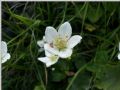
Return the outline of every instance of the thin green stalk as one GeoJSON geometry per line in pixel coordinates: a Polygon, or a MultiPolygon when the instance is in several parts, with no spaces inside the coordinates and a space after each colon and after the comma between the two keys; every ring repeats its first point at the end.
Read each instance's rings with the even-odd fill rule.
{"type": "MultiPolygon", "coordinates": [[[[41,75],[39,71],[38,64],[37,66],[36,60],[33,55],[31,48],[32,48],[31,44],[30,45],[30,51],[32,59],[36,67],[36,71],[39,73],[37,73],[38,75],[40,80],[44,90],[46,90],[45,86],[42,79],[41,75]]],[[[34,38],[35,37],[31,37],[31,43],[33,42],[34,38]]],[[[34,36],[33,30],[32,32],[32,36],[34,36]]]]}
{"type": "Polygon", "coordinates": [[[86,68],[87,64],[86,64],[81,68],[76,72],[76,73],[67,87],[66,90],[69,90],[77,76],[78,76],[78,74],[86,68]]]}
{"type": "Polygon", "coordinates": [[[84,15],[82,23],[81,32],[82,35],[83,33],[83,29],[86,17],[88,8],[89,3],[88,2],[84,2],[86,3],[85,12],[84,10],[84,15]]]}

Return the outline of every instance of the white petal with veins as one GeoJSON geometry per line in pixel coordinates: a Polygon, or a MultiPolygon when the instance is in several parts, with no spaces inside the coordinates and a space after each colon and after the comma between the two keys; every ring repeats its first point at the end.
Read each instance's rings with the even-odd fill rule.
{"type": "Polygon", "coordinates": [[[64,58],[69,58],[72,54],[72,49],[66,48],[68,49],[63,50],[59,52],[59,57],[64,58]]]}
{"type": "Polygon", "coordinates": [[[48,26],[45,31],[45,38],[47,42],[48,43],[52,43],[52,42],[57,35],[58,34],[55,28],[48,26]]]}
{"type": "Polygon", "coordinates": [[[49,52],[54,53],[52,54],[58,55],[59,51],[55,48],[51,47],[49,44],[44,44],[44,49],[48,51],[49,52]]]}
{"type": "Polygon", "coordinates": [[[80,35],[75,35],[71,37],[68,41],[68,47],[71,48],[75,47],[79,42],[80,44],[80,42],[82,38],[80,35]]]}
{"type": "Polygon", "coordinates": [[[2,57],[2,63],[5,63],[9,58],[10,60],[10,56],[11,57],[9,53],[6,54],[6,55],[2,57]]]}
{"type": "Polygon", "coordinates": [[[3,56],[7,53],[7,46],[6,42],[2,41],[1,44],[1,52],[3,56]]]}
{"type": "Polygon", "coordinates": [[[10,60],[10,55],[11,54],[7,53],[7,46],[6,42],[2,41],[1,44],[1,55],[2,63],[5,63],[9,58],[10,60]]]}
{"type": "Polygon", "coordinates": [[[63,23],[61,26],[60,26],[58,30],[58,34],[62,37],[66,37],[68,40],[70,38],[72,33],[72,29],[70,23],[68,22],[63,23]]]}
{"type": "Polygon", "coordinates": [[[39,40],[38,42],[37,40],[37,44],[40,46],[38,47],[44,47],[44,41],[43,40],[39,40]]]}
{"type": "Polygon", "coordinates": [[[39,60],[44,63],[45,63],[47,67],[49,67],[54,64],[58,61],[59,57],[56,56],[56,59],[55,57],[53,61],[52,58],[48,57],[41,57],[37,59],[39,60]]]}
{"type": "Polygon", "coordinates": [[[53,54],[49,52],[50,51],[45,50],[45,54],[48,58],[49,57],[53,54]]]}

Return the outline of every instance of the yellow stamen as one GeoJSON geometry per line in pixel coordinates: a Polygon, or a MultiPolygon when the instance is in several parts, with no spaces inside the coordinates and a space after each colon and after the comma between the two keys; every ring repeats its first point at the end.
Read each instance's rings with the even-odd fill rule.
{"type": "Polygon", "coordinates": [[[66,38],[57,37],[53,42],[53,44],[57,49],[62,50],[66,48],[67,46],[67,42],[66,38]]]}

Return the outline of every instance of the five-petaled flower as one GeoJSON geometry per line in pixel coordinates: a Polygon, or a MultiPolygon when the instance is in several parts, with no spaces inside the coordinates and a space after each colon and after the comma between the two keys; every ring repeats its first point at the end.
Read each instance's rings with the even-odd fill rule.
{"type": "Polygon", "coordinates": [[[47,27],[45,33],[45,38],[47,43],[45,44],[44,45],[44,49],[50,52],[55,54],[56,55],[57,55],[62,58],[67,58],[71,56],[73,51],[73,48],[81,41],[82,37],[79,35],[75,35],[71,37],[72,33],[72,29],[70,24],[68,23],[70,22],[66,22],[64,23],[59,27],[58,31],[58,33],[56,29],[50,26],[47,27]]]}
{"type": "MultiPolygon", "coordinates": [[[[118,59],[120,60],[120,52],[118,55],[118,59]]],[[[120,41],[119,43],[119,53],[120,51],[120,41]]]]}
{"type": "MultiPolygon", "coordinates": [[[[46,43],[44,43],[44,48],[46,57],[42,58],[38,58],[38,60],[39,60],[46,64],[47,67],[51,66],[51,65],[56,63],[58,61],[59,57],[62,58],[68,58],[72,55],[73,51],[73,48],[81,41],[82,37],[79,35],[75,35],[71,37],[72,33],[72,29],[70,23],[68,22],[63,23],[60,27],[59,26],[58,33],[56,29],[50,26],[46,27],[45,33],[45,37],[46,43]],[[47,55],[46,52],[49,52],[50,55],[47,55]]],[[[38,45],[40,46],[39,44],[42,42],[40,41],[39,40],[38,45]]],[[[42,44],[43,46],[43,43],[42,44]]]]}
{"type": "Polygon", "coordinates": [[[2,41],[1,44],[1,57],[2,63],[5,63],[9,58],[10,60],[10,55],[11,54],[7,53],[7,46],[6,42],[2,41]]]}

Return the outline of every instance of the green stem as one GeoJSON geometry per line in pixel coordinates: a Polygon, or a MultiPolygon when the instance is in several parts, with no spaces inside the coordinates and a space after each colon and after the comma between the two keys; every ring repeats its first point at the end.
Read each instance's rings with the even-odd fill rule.
{"type": "Polygon", "coordinates": [[[81,68],[80,68],[72,79],[70,83],[66,89],[67,90],[69,90],[77,76],[78,76],[78,74],[86,68],[87,64],[86,64],[81,68]]]}

